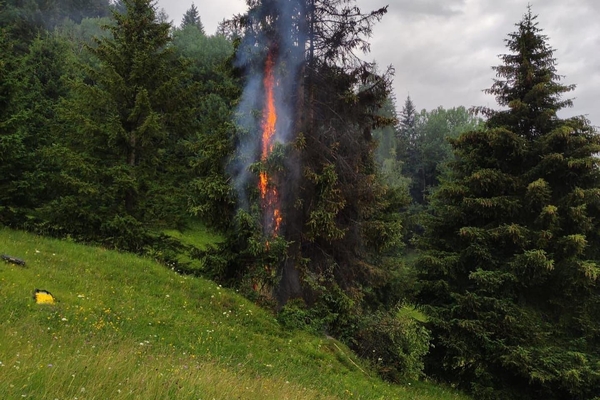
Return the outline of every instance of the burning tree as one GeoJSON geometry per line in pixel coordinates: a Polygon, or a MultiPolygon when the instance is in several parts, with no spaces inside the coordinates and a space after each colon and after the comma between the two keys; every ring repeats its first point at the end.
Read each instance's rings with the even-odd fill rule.
{"type": "Polygon", "coordinates": [[[374,25],[386,12],[386,7],[366,14],[345,0],[250,0],[248,14],[238,16],[228,23],[245,32],[237,52],[237,63],[244,76],[245,89],[238,110],[238,124],[241,128],[237,145],[238,150],[230,169],[240,201],[236,232],[228,243],[229,257],[215,257],[210,261],[221,277],[252,283],[254,289],[272,294],[281,306],[291,298],[303,298],[308,304],[317,301],[326,293],[338,293],[347,305],[365,297],[364,288],[385,285],[387,272],[379,263],[385,250],[400,245],[400,230],[396,210],[398,203],[379,179],[373,157],[375,144],[370,136],[372,130],[391,121],[378,117],[376,112],[389,96],[390,71],[377,75],[374,65],[360,60],[354,52],[369,50],[367,39],[374,25]]]}

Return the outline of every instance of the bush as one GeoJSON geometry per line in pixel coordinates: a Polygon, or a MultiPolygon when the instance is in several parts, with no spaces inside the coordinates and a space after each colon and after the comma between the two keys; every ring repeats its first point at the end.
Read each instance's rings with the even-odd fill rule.
{"type": "Polygon", "coordinates": [[[398,382],[404,379],[416,379],[422,376],[424,365],[423,358],[429,350],[430,333],[422,323],[411,316],[401,313],[396,310],[396,312],[380,312],[362,319],[361,329],[357,333],[355,337],[357,353],[362,357],[370,360],[378,372],[384,379],[394,382],[398,382]]]}
{"type": "Polygon", "coordinates": [[[325,328],[324,326],[325,322],[319,316],[315,310],[307,308],[305,302],[301,299],[292,299],[278,312],[277,319],[284,328],[291,330],[303,330],[315,334],[319,334],[323,332],[325,328]]]}

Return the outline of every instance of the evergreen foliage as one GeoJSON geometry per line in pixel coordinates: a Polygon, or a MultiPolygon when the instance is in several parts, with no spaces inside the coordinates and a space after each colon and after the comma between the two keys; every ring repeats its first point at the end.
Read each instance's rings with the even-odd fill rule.
{"type": "Polygon", "coordinates": [[[396,168],[392,175],[396,181],[403,180],[408,188],[412,201],[411,206],[407,208],[404,214],[404,240],[409,246],[414,247],[418,238],[423,232],[423,220],[426,216],[426,207],[432,194],[440,184],[440,180],[447,170],[447,164],[454,159],[449,141],[466,131],[477,129],[483,120],[469,113],[463,106],[450,109],[439,107],[433,110],[417,112],[412,100],[408,97],[402,110],[400,121],[396,128],[396,152],[397,158],[393,160],[388,159],[384,165],[395,164],[396,168]]]}
{"type": "Polygon", "coordinates": [[[68,19],[78,23],[85,18],[108,17],[110,8],[108,0],[59,0],[55,1],[37,0],[22,1],[18,0],[5,0],[0,5],[0,27],[8,28],[10,36],[18,41],[17,51],[25,51],[26,45],[38,35],[44,35],[46,31],[50,31],[68,19]]]}
{"type": "Polygon", "coordinates": [[[196,28],[203,34],[205,34],[204,28],[199,14],[198,10],[194,4],[192,3],[191,7],[184,13],[181,24],[181,28],[184,28],[192,26],[196,28]]]}
{"type": "Polygon", "coordinates": [[[49,149],[48,156],[55,160],[60,173],[55,184],[63,192],[46,207],[45,214],[50,223],[50,229],[88,239],[106,241],[114,245],[139,251],[144,242],[143,230],[155,226],[174,226],[181,224],[186,212],[185,176],[187,156],[183,141],[189,137],[194,126],[191,116],[190,89],[185,86],[183,65],[178,62],[168,47],[170,24],[157,22],[155,8],[149,0],[127,0],[123,2],[127,10],[125,14],[114,13],[115,24],[106,26],[111,35],[96,39],[96,47],[87,47],[98,60],[98,65],[88,67],[84,78],[72,81],[72,94],[60,106],[62,144],[49,149]]]}
{"type": "Polygon", "coordinates": [[[175,30],[173,36],[174,53],[186,60],[189,75],[187,85],[194,88],[194,97],[191,101],[195,106],[196,133],[186,141],[186,148],[190,155],[189,162],[191,173],[188,191],[188,210],[213,227],[224,230],[231,226],[235,205],[235,197],[225,169],[229,158],[233,152],[235,129],[232,122],[234,105],[240,94],[240,87],[234,76],[231,64],[234,50],[231,42],[221,35],[207,36],[194,26],[185,26],[175,30]]]}
{"type": "Polygon", "coordinates": [[[416,130],[417,126],[416,116],[417,112],[413,102],[409,95],[407,97],[400,113],[400,117],[397,129],[398,142],[396,151],[397,157],[409,165],[416,164],[417,142],[417,134],[416,130]]]}
{"type": "Polygon", "coordinates": [[[7,36],[4,30],[0,30],[0,223],[5,224],[11,223],[15,212],[14,207],[23,196],[20,191],[18,182],[22,180],[22,169],[29,161],[23,132],[18,130],[18,122],[23,119],[15,105],[15,99],[21,90],[18,78],[15,73],[19,68],[20,61],[13,55],[12,48],[13,44],[7,36]]]}
{"type": "Polygon", "coordinates": [[[44,38],[38,37],[32,41],[25,54],[19,55],[11,52],[13,41],[5,37],[3,57],[3,66],[8,67],[3,73],[3,115],[0,120],[4,119],[0,126],[0,145],[2,156],[0,202],[0,221],[11,226],[23,226],[32,212],[48,199],[54,189],[48,183],[48,177],[51,172],[43,157],[44,149],[53,142],[52,130],[56,120],[56,106],[68,91],[61,80],[70,72],[71,59],[68,45],[58,37],[48,36],[44,38]]]}
{"type": "Polygon", "coordinates": [[[385,186],[377,172],[374,153],[377,144],[372,138],[371,131],[387,123],[387,119],[379,119],[378,112],[387,99],[387,82],[385,77],[372,75],[372,81],[364,87],[357,70],[351,74],[334,67],[322,65],[315,76],[318,89],[311,94],[313,104],[328,106],[315,108],[315,119],[303,139],[301,153],[304,174],[299,197],[302,206],[303,234],[298,240],[302,243],[302,257],[311,260],[302,275],[309,277],[318,277],[319,285],[306,291],[304,297],[310,299],[309,293],[315,289],[317,294],[331,285],[338,286],[351,297],[365,295],[365,289],[377,291],[380,286],[385,286],[390,277],[381,262],[382,255],[389,249],[398,250],[401,246],[401,226],[398,212],[402,206],[407,204],[407,197],[399,195],[396,191],[402,189],[385,186]],[[341,97],[334,101],[333,93],[347,93],[347,97],[341,97]],[[365,89],[361,91],[352,90],[361,86],[365,89]]]}
{"type": "Polygon", "coordinates": [[[400,120],[397,129],[397,157],[402,165],[402,173],[411,180],[410,193],[415,203],[422,205],[428,204],[428,196],[437,185],[447,163],[453,159],[451,148],[448,139],[455,138],[463,132],[476,129],[481,122],[480,118],[472,115],[463,107],[458,107],[447,110],[441,107],[428,111],[424,110],[417,112],[409,95],[406,100],[400,115],[400,120]]]}
{"type": "MultiPolygon", "coordinates": [[[[291,43],[302,58],[290,97],[294,102],[292,121],[293,138],[287,146],[275,150],[272,158],[256,168],[275,168],[286,183],[282,188],[284,231],[283,238],[289,245],[284,257],[268,268],[276,268],[279,283],[273,290],[280,305],[291,298],[302,297],[310,306],[337,292],[344,298],[335,300],[358,305],[369,290],[376,299],[378,290],[387,285],[390,273],[379,263],[385,251],[401,245],[399,209],[406,199],[384,185],[374,159],[376,144],[372,135],[374,130],[394,122],[379,114],[389,97],[390,74],[377,74],[374,65],[360,61],[355,53],[368,50],[369,45],[365,38],[370,34],[373,24],[385,14],[386,8],[363,14],[358,7],[343,1],[320,0],[290,4],[287,12],[294,17],[289,21],[282,21],[285,16],[279,14],[271,1],[250,1],[250,14],[238,17],[229,24],[241,28],[248,35],[265,36],[274,42],[291,43]]],[[[252,42],[251,51],[264,55],[263,45],[252,42]]],[[[250,265],[244,260],[230,270],[241,271],[250,265]]],[[[244,67],[250,70],[263,64],[261,59],[244,67]]],[[[266,237],[264,249],[269,252],[270,239],[266,237]]],[[[341,323],[329,329],[345,329],[341,323]]]]}
{"type": "Polygon", "coordinates": [[[599,136],[582,117],[560,119],[555,112],[571,104],[561,96],[574,88],[559,83],[552,51],[537,25],[536,18],[529,9],[507,41],[509,53],[500,57],[504,64],[495,68],[498,77],[489,92],[495,95],[501,110],[479,109],[489,117],[484,130],[468,132],[451,141],[457,160],[451,164],[451,171],[433,198],[431,219],[423,244],[427,251],[418,261],[423,286],[419,297],[428,314],[434,340],[428,363],[429,372],[472,391],[477,398],[504,399],[591,399],[600,394],[600,351],[598,321],[600,300],[597,282],[600,258],[598,251],[600,177],[596,155],[600,149],[599,136]]]}
{"type": "MultiPolygon", "coordinates": [[[[395,120],[384,108],[389,106],[390,70],[383,74],[377,72],[374,65],[360,61],[355,52],[369,49],[366,40],[374,24],[386,12],[385,8],[364,14],[347,1],[318,1],[290,3],[286,12],[294,17],[287,21],[272,1],[251,1],[249,14],[238,17],[227,25],[245,31],[247,46],[238,48],[238,57],[246,61],[241,72],[262,71],[266,54],[280,44],[293,44],[284,53],[292,60],[281,68],[289,68],[291,88],[285,100],[293,103],[291,116],[292,138],[288,143],[275,145],[270,156],[253,164],[246,173],[270,172],[278,174],[282,201],[282,230],[275,236],[263,233],[255,179],[247,181],[248,208],[239,211],[235,220],[235,229],[220,248],[208,253],[205,264],[215,277],[233,283],[254,298],[282,307],[292,300],[304,302],[321,329],[351,344],[370,358],[381,356],[385,351],[376,354],[371,347],[380,335],[396,345],[401,341],[402,324],[391,324],[395,319],[393,308],[402,295],[394,291],[402,233],[399,210],[409,202],[404,186],[385,185],[375,162],[376,141],[372,139],[374,130],[392,125],[395,120]],[[389,331],[366,328],[370,310],[382,308],[380,319],[390,322],[389,331]],[[301,58],[297,70],[292,67],[296,52],[301,58]],[[267,37],[266,44],[256,39],[267,37]]],[[[419,367],[418,361],[405,370],[401,358],[405,356],[404,350],[390,351],[399,358],[392,362],[386,355],[388,378],[414,374],[419,367]]],[[[237,153],[238,159],[252,155],[237,153]]],[[[249,134],[241,130],[240,137],[249,134]]]]}

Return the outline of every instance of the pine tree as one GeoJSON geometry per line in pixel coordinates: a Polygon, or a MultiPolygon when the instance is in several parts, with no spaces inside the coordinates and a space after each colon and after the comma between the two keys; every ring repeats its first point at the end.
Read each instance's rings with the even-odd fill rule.
{"type": "MultiPolygon", "coordinates": [[[[253,242],[245,248],[255,252],[251,254],[238,246],[243,242],[238,236],[230,239],[243,261],[229,264],[227,277],[241,281],[244,274],[257,276],[266,270],[276,276],[273,292],[281,306],[291,298],[301,297],[311,304],[327,297],[331,307],[355,305],[370,285],[381,286],[386,284],[386,271],[377,264],[380,252],[399,243],[400,231],[396,212],[385,215],[385,210],[396,210],[397,202],[405,201],[382,183],[374,158],[376,143],[371,136],[374,129],[388,125],[392,120],[378,114],[389,97],[390,75],[377,73],[375,65],[361,61],[357,54],[370,48],[366,40],[374,25],[386,12],[386,8],[364,13],[350,2],[343,0],[280,1],[249,1],[250,12],[233,20],[232,25],[243,30],[246,37],[237,51],[246,72],[259,74],[247,80],[260,83],[265,59],[270,51],[283,57],[281,68],[287,70],[285,80],[292,83],[282,96],[291,128],[290,139],[286,145],[275,148],[272,159],[256,163],[251,168],[272,168],[286,184],[281,187],[283,224],[280,237],[289,247],[282,252],[283,259],[275,260],[258,257],[255,250],[262,246],[266,253],[274,254],[273,241],[269,237],[253,242]],[[339,297],[328,295],[335,292],[339,297]]],[[[249,196],[252,205],[254,181],[242,182],[249,196]]],[[[236,178],[250,176],[248,168],[234,171],[236,178]]],[[[241,104],[251,103],[257,96],[256,90],[247,101],[242,97],[241,104]]],[[[253,148],[249,140],[240,144],[243,149],[253,148]]],[[[330,328],[341,330],[346,321],[330,328]]],[[[337,312],[348,316],[349,308],[337,312]]],[[[240,140],[252,137],[246,132],[240,140]]]]}
{"type": "Polygon", "coordinates": [[[193,86],[184,85],[185,72],[169,46],[171,25],[157,21],[156,9],[150,0],[124,0],[125,13],[114,12],[115,23],[106,27],[112,35],[96,39],[96,46],[90,46],[89,50],[97,59],[97,65],[88,66],[84,80],[74,80],[72,95],[61,106],[63,141],[52,150],[64,177],[55,183],[65,192],[49,207],[48,215],[61,230],[90,239],[111,240],[113,245],[136,250],[143,246],[141,231],[149,226],[164,225],[177,225],[185,215],[187,203],[185,189],[186,181],[187,155],[184,143],[194,129],[193,106],[189,96],[193,86]]]}
{"type": "Polygon", "coordinates": [[[225,171],[227,160],[233,152],[234,129],[232,122],[234,109],[231,105],[239,98],[240,92],[239,83],[233,77],[231,61],[234,51],[233,44],[223,35],[207,36],[191,25],[174,31],[173,36],[173,47],[177,55],[187,60],[186,64],[189,72],[189,86],[195,87],[193,103],[198,107],[195,116],[197,128],[195,135],[185,142],[191,156],[188,164],[193,168],[190,179],[189,209],[205,223],[213,227],[222,229],[230,225],[235,201],[229,178],[225,171]]]}
{"type": "Polygon", "coordinates": [[[15,219],[15,209],[26,195],[19,188],[19,183],[23,177],[23,171],[28,165],[30,158],[26,143],[27,138],[23,131],[18,129],[18,123],[23,122],[25,118],[23,114],[19,109],[16,98],[23,91],[16,72],[20,69],[21,61],[14,55],[12,42],[7,36],[4,29],[0,29],[0,224],[6,224],[13,223],[15,219]]]}
{"type": "Polygon", "coordinates": [[[424,189],[421,184],[422,180],[419,173],[420,169],[421,159],[419,152],[419,148],[417,128],[417,113],[413,101],[408,95],[400,114],[400,119],[397,128],[397,146],[396,153],[398,160],[402,162],[403,166],[402,170],[405,175],[411,178],[410,190],[412,198],[419,204],[423,204],[423,193],[424,189]]]}
{"type": "Polygon", "coordinates": [[[401,141],[400,145],[401,147],[398,151],[399,154],[411,153],[416,146],[416,116],[417,112],[413,102],[409,95],[406,99],[400,114],[400,119],[398,125],[398,136],[401,141]]]}
{"type": "Polygon", "coordinates": [[[432,207],[433,214],[424,243],[426,252],[418,261],[423,287],[419,297],[428,313],[434,341],[428,362],[429,371],[474,392],[477,398],[504,399],[580,399],[597,397],[600,384],[600,329],[597,322],[600,315],[600,293],[597,283],[600,272],[600,187],[597,153],[600,149],[599,137],[583,117],[560,119],[555,112],[572,103],[560,97],[574,88],[560,84],[552,51],[537,25],[536,18],[529,9],[507,40],[508,54],[501,56],[503,64],[495,68],[498,77],[489,91],[506,110],[478,109],[489,116],[485,130],[467,132],[451,142],[458,161],[453,163],[449,176],[435,195],[432,207]]]}
{"type": "MultiPolygon", "coordinates": [[[[341,317],[331,325],[330,332],[342,336],[355,310],[348,306],[356,301],[368,291],[372,294],[387,284],[388,273],[379,263],[382,251],[400,244],[400,224],[395,213],[384,216],[385,212],[400,208],[401,196],[394,197],[378,176],[374,152],[377,147],[372,135],[374,130],[391,124],[393,119],[379,114],[389,97],[390,77],[385,73],[377,73],[375,65],[361,61],[357,54],[369,51],[368,37],[374,25],[387,11],[386,7],[365,14],[351,2],[332,0],[311,0],[306,3],[305,39],[308,50],[300,73],[305,77],[298,93],[303,99],[296,109],[302,141],[299,150],[299,160],[303,173],[299,178],[297,198],[299,205],[289,211],[289,240],[298,244],[297,254],[292,247],[289,264],[294,264],[299,273],[303,289],[301,293],[286,292],[284,284],[280,289],[280,297],[300,295],[310,303],[324,300],[325,306],[341,317]],[[301,260],[311,260],[302,268],[301,260]],[[396,217],[384,222],[384,217],[396,217]]],[[[284,269],[283,285],[287,276],[284,269]]]]}
{"type": "Polygon", "coordinates": [[[50,35],[33,39],[25,54],[18,55],[13,52],[12,41],[0,33],[0,46],[3,50],[0,59],[0,143],[0,177],[0,221],[20,227],[45,200],[49,191],[46,164],[43,160],[42,154],[45,147],[50,146],[53,140],[51,134],[53,125],[56,121],[56,106],[68,91],[62,80],[67,77],[71,63],[68,45],[61,39],[50,35]]]}
{"type": "Polygon", "coordinates": [[[190,26],[196,27],[202,34],[205,34],[204,28],[198,11],[195,5],[192,3],[191,7],[184,13],[180,27],[183,29],[190,26]]]}

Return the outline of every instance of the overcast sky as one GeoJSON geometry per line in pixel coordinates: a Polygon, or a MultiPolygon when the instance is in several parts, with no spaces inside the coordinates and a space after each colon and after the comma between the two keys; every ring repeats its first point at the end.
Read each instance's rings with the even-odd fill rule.
{"type": "MultiPolygon", "coordinates": [[[[374,30],[371,52],[363,57],[369,61],[375,61],[383,68],[391,64],[395,69],[394,90],[399,110],[409,93],[417,109],[431,109],[441,106],[448,108],[459,106],[471,107],[476,105],[495,106],[494,98],[481,92],[491,86],[494,72],[490,67],[499,63],[498,55],[506,52],[504,40],[513,31],[525,12],[528,3],[532,5],[533,12],[538,15],[539,26],[548,37],[550,46],[555,49],[558,73],[565,76],[563,83],[578,85],[570,97],[574,98],[574,107],[561,115],[586,115],[594,125],[600,125],[600,6],[600,0],[358,0],[358,4],[364,12],[389,5],[388,12],[374,30]]],[[[214,33],[219,21],[246,10],[245,0],[158,0],[158,7],[163,8],[177,26],[180,22],[183,14],[194,2],[199,12],[207,33],[214,33]]]]}

